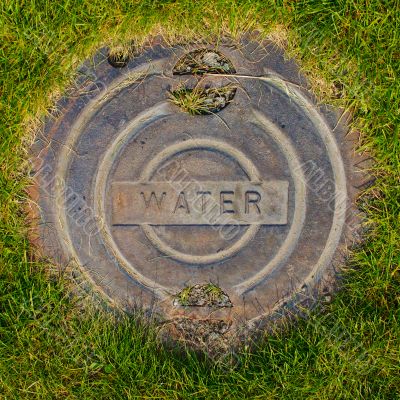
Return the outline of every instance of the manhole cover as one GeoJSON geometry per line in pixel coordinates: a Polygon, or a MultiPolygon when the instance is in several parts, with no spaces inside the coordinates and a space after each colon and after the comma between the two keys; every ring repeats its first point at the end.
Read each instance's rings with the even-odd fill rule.
{"type": "Polygon", "coordinates": [[[37,174],[37,202],[40,208],[39,230],[43,250],[61,265],[75,261],[100,291],[113,301],[127,308],[140,305],[168,318],[219,319],[231,326],[261,321],[291,301],[298,301],[302,293],[310,294],[325,280],[344,248],[354,193],[345,130],[334,112],[316,105],[294,63],[285,59],[281,51],[270,45],[248,42],[240,45],[224,44],[215,49],[205,45],[170,47],[156,45],[131,60],[108,59],[104,50],[81,69],[78,87],[60,102],[58,115],[49,120],[34,146],[37,174]]]}

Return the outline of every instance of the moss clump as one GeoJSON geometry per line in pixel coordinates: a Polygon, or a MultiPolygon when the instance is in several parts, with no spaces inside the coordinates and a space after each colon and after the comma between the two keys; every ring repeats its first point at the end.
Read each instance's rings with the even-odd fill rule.
{"type": "Polygon", "coordinates": [[[175,296],[174,305],[179,306],[187,306],[210,307],[232,307],[232,304],[227,294],[220,288],[212,283],[208,283],[208,284],[189,286],[185,288],[175,296]]]}

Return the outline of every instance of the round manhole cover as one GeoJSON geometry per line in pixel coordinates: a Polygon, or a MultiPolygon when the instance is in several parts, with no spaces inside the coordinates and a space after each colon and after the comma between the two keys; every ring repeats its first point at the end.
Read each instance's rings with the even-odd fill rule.
{"type": "Polygon", "coordinates": [[[72,261],[80,265],[87,276],[109,300],[128,308],[137,305],[161,314],[168,319],[192,318],[225,321],[228,327],[264,320],[289,301],[298,301],[301,293],[311,294],[326,278],[343,251],[355,191],[349,180],[355,178],[349,160],[344,128],[335,113],[316,105],[294,63],[285,59],[282,52],[271,45],[247,42],[239,45],[225,44],[215,49],[201,45],[166,48],[157,44],[129,61],[117,64],[104,51],[97,54],[93,62],[82,67],[77,88],[60,102],[58,114],[48,121],[33,147],[37,165],[37,196],[41,219],[38,229],[44,251],[62,266],[72,261]]]}

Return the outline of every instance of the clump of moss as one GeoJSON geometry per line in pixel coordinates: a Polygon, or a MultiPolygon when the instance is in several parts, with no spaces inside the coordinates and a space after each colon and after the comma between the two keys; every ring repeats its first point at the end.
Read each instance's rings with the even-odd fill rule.
{"type": "Polygon", "coordinates": [[[232,304],[227,294],[220,288],[212,283],[208,283],[208,284],[189,286],[185,288],[175,296],[174,305],[179,306],[187,306],[210,307],[232,307],[232,304]]]}

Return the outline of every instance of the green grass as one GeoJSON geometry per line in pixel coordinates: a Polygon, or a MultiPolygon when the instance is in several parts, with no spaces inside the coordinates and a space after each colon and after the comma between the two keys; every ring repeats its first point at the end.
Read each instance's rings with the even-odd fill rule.
{"type": "Polygon", "coordinates": [[[197,87],[192,89],[184,87],[180,87],[170,93],[169,98],[171,102],[179,107],[184,111],[192,115],[200,115],[216,113],[225,107],[232,99],[236,90],[236,88],[232,86],[228,86],[221,88],[214,88],[204,89],[197,87]],[[219,100],[223,99],[221,104],[219,100]]]}
{"type": "Polygon", "coordinates": [[[219,1],[183,1],[41,0],[21,1],[3,0],[0,6],[1,114],[0,147],[0,399],[30,398],[106,399],[147,398],[239,399],[250,398],[287,399],[400,399],[400,271],[399,129],[400,125],[400,5],[398,0],[219,1]],[[182,38],[230,33],[234,36],[244,29],[257,29],[264,33],[273,29],[278,40],[287,39],[288,52],[295,56],[322,99],[354,112],[354,126],[362,132],[360,148],[370,150],[376,159],[374,187],[368,189],[360,201],[370,225],[367,241],[350,258],[343,289],[323,311],[274,336],[267,337],[252,351],[245,348],[237,355],[235,364],[213,363],[205,358],[172,350],[159,344],[152,329],[130,317],[116,317],[81,307],[70,295],[65,279],[50,279],[46,272],[50,265],[38,260],[28,242],[24,211],[29,167],[26,153],[39,117],[43,116],[69,82],[78,63],[104,44],[119,46],[133,39],[140,44],[150,32],[162,31],[171,42],[182,38]],[[343,87],[342,96],[337,96],[337,87],[343,87]]]}

